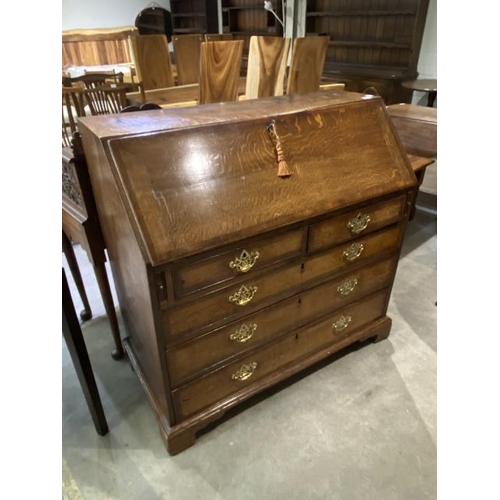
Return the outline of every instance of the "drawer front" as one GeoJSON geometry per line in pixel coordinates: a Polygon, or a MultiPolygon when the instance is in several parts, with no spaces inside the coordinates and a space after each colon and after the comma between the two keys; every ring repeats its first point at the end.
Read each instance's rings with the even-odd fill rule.
{"type": "Polygon", "coordinates": [[[169,368],[171,386],[176,387],[191,376],[202,370],[223,362],[228,358],[238,355],[271,340],[281,334],[298,328],[318,318],[336,308],[341,307],[347,302],[388,286],[391,282],[395,271],[396,260],[392,258],[365,267],[354,274],[349,273],[271,306],[193,340],[168,350],[166,354],[169,368]],[[354,277],[358,282],[352,293],[346,295],[339,292],[339,287],[349,279],[354,277]]]}
{"type": "Polygon", "coordinates": [[[207,407],[235,394],[287,365],[300,359],[349,335],[359,328],[385,315],[386,303],[389,291],[385,290],[360,301],[351,304],[332,314],[327,318],[301,330],[292,333],[272,344],[257,350],[236,361],[173,391],[173,399],[177,418],[181,420],[193,415],[207,407]]]}
{"type": "Polygon", "coordinates": [[[174,281],[177,298],[199,290],[225,281],[240,276],[250,275],[255,271],[275,262],[300,255],[305,244],[305,227],[267,239],[255,242],[239,247],[228,252],[188,264],[178,268],[174,272],[174,281]]]}
{"type": "Polygon", "coordinates": [[[323,221],[311,225],[308,246],[309,251],[313,251],[328,247],[374,231],[388,225],[396,222],[402,219],[404,212],[406,196],[400,196],[400,197],[375,205],[351,212],[344,215],[323,221]]]}

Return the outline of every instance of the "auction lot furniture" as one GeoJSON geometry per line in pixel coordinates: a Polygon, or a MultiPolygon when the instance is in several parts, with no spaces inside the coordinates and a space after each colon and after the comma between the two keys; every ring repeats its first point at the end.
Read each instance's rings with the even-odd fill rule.
{"type": "Polygon", "coordinates": [[[352,343],[370,338],[381,340],[389,336],[391,321],[386,312],[417,179],[381,98],[345,92],[321,91],[313,94],[284,96],[164,110],[144,111],[139,121],[135,113],[81,118],[80,130],[127,333],[124,346],[155,413],[162,437],[170,454],[178,453],[195,443],[195,433],[223,415],[227,410],[352,343]]]}

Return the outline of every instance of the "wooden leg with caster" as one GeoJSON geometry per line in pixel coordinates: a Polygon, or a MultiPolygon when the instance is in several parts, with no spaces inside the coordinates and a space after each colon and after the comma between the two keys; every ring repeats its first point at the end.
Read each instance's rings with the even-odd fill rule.
{"type": "Polygon", "coordinates": [[[124,352],[121,340],[117,317],[108,278],[106,271],[104,262],[94,266],[94,270],[97,280],[104,305],[109,321],[115,345],[115,348],[112,352],[112,358],[116,360],[122,359],[124,356],[124,352]]]}
{"type": "Polygon", "coordinates": [[[84,308],[80,313],[80,317],[83,322],[92,318],[92,313],[78,264],[71,241],[63,231],[62,234],[62,249],[67,261],[79,294],[83,303],[84,308]]]}

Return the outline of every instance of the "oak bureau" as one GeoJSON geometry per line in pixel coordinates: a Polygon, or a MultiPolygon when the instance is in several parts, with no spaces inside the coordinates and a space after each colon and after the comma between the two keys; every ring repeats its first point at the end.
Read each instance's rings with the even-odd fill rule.
{"type": "Polygon", "coordinates": [[[416,179],[381,98],[346,92],[326,91],[316,93],[138,113],[81,118],[79,126],[127,334],[123,344],[153,409],[167,450],[174,455],[195,443],[195,433],[239,403],[354,342],[373,338],[378,341],[387,337],[392,323],[386,314],[416,179]]]}

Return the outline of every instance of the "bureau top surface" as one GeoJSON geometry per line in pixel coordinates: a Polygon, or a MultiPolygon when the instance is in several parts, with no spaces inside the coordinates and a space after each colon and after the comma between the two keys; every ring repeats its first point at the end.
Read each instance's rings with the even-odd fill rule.
{"type": "Polygon", "coordinates": [[[169,110],[82,119],[83,131],[98,137],[106,153],[114,179],[147,263],[158,265],[326,213],[415,185],[415,178],[403,148],[381,100],[350,93],[324,92],[305,96],[290,96],[169,110]],[[268,126],[272,120],[292,176],[279,178],[275,143],[269,133],[268,126]]]}

